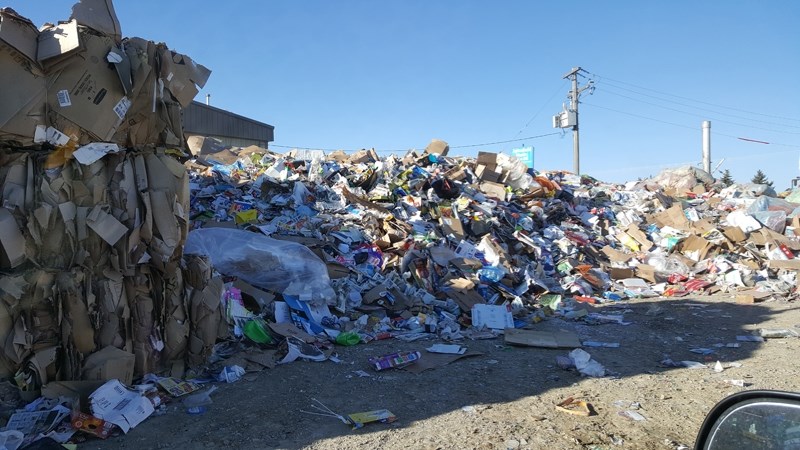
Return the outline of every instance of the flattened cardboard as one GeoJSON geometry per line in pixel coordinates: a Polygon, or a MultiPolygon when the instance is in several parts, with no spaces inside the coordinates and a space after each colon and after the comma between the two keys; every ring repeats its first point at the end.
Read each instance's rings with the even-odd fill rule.
{"type": "Polygon", "coordinates": [[[745,241],[747,238],[745,234],[740,227],[736,226],[722,227],[722,231],[725,236],[733,242],[737,243],[745,241]]]}
{"type": "Polygon", "coordinates": [[[0,236],[3,236],[0,240],[0,268],[14,268],[20,265],[26,260],[25,245],[25,240],[21,232],[13,215],[7,209],[0,207],[0,236]]]}
{"type": "Polygon", "coordinates": [[[635,271],[630,268],[618,268],[614,267],[609,270],[609,275],[612,280],[617,280],[631,278],[635,277],[635,271]]]}
{"type": "Polygon", "coordinates": [[[433,139],[428,145],[425,150],[425,154],[433,154],[442,156],[446,156],[449,150],[449,144],[443,140],[433,139]]]}
{"type": "Polygon", "coordinates": [[[88,356],[84,362],[83,375],[83,379],[105,381],[116,379],[127,385],[131,384],[133,380],[135,359],[135,355],[112,346],[108,346],[88,356]]]}
{"type": "Polygon", "coordinates": [[[652,283],[656,283],[655,269],[652,265],[640,264],[636,268],[636,276],[652,283]]]}
{"type": "Polygon", "coordinates": [[[187,137],[187,145],[192,155],[206,155],[218,153],[226,148],[222,141],[216,138],[193,135],[187,137]]]}
{"type": "Polygon", "coordinates": [[[269,323],[269,328],[274,332],[282,336],[287,337],[295,337],[307,343],[312,343],[316,341],[316,338],[295,326],[294,324],[290,323],[269,323]]]}
{"type": "Polygon", "coordinates": [[[43,110],[46,92],[46,79],[36,63],[36,55],[38,30],[29,20],[15,14],[10,9],[0,12],[0,68],[0,86],[13,86],[13,89],[9,88],[4,89],[3,100],[0,104],[0,135],[9,135],[25,144],[32,144],[32,136],[37,125],[43,124],[43,110]]]}
{"type": "Polygon", "coordinates": [[[121,40],[121,27],[113,6],[112,0],[81,0],[73,6],[70,20],[74,19],[80,24],[86,26],[106,35],[110,36],[116,41],[121,40]]]}
{"type": "Polygon", "coordinates": [[[87,217],[87,225],[101,237],[110,245],[115,245],[119,240],[123,236],[130,230],[110,214],[104,211],[104,207],[98,204],[92,210],[87,217]]]}
{"type": "Polygon", "coordinates": [[[649,251],[654,245],[652,241],[650,241],[646,234],[640,230],[636,224],[630,224],[626,230],[627,234],[629,235],[641,245],[641,251],[649,251]]]}
{"type": "Polygon", "coordinates": [[[41,62],[57,57],[61,57],[75,51],[81,49],[81,44],[78,31],[77,23],[75,20],[42,29],[38,37],[38,45],[36,59],[41,62]]]}
{"type": "Polygon", "coordinates": [[[484,354],[476,351],[469,351],[463,354],[452,354],[430,353],[426,353],[419,359],[405,367],[402,370],[417,374],[429,370],[443,367],[451,363],[464,358],[479,356],[484,354]]]}
{"type": "Polygon", "coordinates": [[[442,227],[442,230],[445,235],[446,236],[451,234],[458,239],[463,239],[465,235],[465,231],[461,222],[458,218],[452,217],[440,217],[439,221],[442,227]]]}
{"type": "Polygon", "coordinates": [[[767,264],[769,268],[779,269],[796,270],[800,270],[800,259],[793,259],[789,260],[768,260],[767,264]]]}
{"type": "Polygon", "coordinates": [[[506,193],[504,185],[497,183],[484,181],[480,183],[479,188],[483,193],[490,197],[491,197],[503,200],[505,197],[506,193]]]}
{"type": "Polygon", "coordinates": [[[485,165],[490,166],[496,166],[497,162],[497,154],[489,152],[478,152],[476,163],[485,165]]]}
{"type": "Polygon", "coordinates": [[[126,97],[116,69],[110,66],[106,59],[109,50],[117,44],[112,38],[88,33],[81,33],[81,39],[85,47],[85,58],[71,58],[64,63],[64,67],[48,77],[49,88],[47,102],[50,109],[68,121],[67,123],[56,121],[52,126],[63,131],[72,123],[89,133],[97,140],[107,142],[112,139],[117,129],[122,123],[130,106],[130,99],[126,97]]]}
{"type": "Polygon", "coordinates": [[[535,347],[552,348],[580,348],[582,344],[579,338],[575,333],[564,331],[543,331],[508,328],[504,330],[504,340],[506,344],[535,347]]]}
{"type": "Polygon", "coordinates": [[[714,245],[713,243],[697,235],[691,235],[679,244],[682,253],[686,256],[695,261],[699,261],[703,260],[714,245]]]}

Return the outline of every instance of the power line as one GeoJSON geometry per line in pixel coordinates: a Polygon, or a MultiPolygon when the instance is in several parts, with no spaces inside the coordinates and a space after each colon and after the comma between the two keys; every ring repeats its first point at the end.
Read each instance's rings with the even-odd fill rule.
{"type": "MultiPolygon", "coordinates": [[[[468,148],[486,146],[509,143],[535,139],[561,134],[561,132],[555,132],[551,133],[508,140],[485,143],[464,145],[454,146],[450,146],[451,149],[468,148]]],[[[349,152],[363,150],[361,149],[345,149],[339,148],[335,149],[331,148],[318,148],[270,144],[270,147],[304,150],[333,151],[347,151],[349,152]]],[[[381,153],[404,152],[410,149],[375,149],[376,152],[381,153]]]]}
{"type": "MultiPolygon", "coordinates": [[[[689,129],[695,131],[702,131],[695,127],[662,120],[629,112],[602,106],[591,103],[584,102],[582,104],[594,107],[622,114],[639,118],[683,128],[689,129]]],[[[714,131],[713,136],[723,136],[739,140],[752,141],[754,140],[750,139],[714,131]]],[[[800,148],[800,145],[779,143],[773,142],[760,141],[760,143],[765,143],[771,145],[796,148],[800,148]]]]}
{"type": "Polygon", "coordinates": [[[552,100],[563,88],[568,82],[566,79],[553,93],[545,102],[540,108],[527,122],[518,132],[514,137],[519,136],[530,124],[549,104],[552,100]]]}
{"type": "Polygon", "coordinates": [[[561,132],[555,132],[551,133],[539,135],[521,138],[502,141],[492,142],[488,143],[465,145],[455,146],[451,146],[450,149],[461,148],[465,148],[485,146],[500,144],[515,142],[546,137],[556,135],[561,135],[561,132]]]}
{"type": "Polygon", "coordinates": [[[636,88],[686,100],[720,108],[728,109],[754,115],[781,119],[800,122],[800,119],[796,118],[762,113],[746,110],[739,108],[716,104],[674,94],[649,88],[631,83],[607,77],[587,71],[591,75],[606,80],[630,86],[636,87],[636,88]]]}
{"type": "MultiPolygon", "coordinates": [[[[800,129],[800,126],[777,123],[773,120],[773,121],[755,119],[743,116],[721,112],[713,109],[705,108],[676,101],[657,96],[647,94],[611,84],[604,83],[606,87],[609,87],[614,89],[618,89],[646,97],[687,107],[705,111],[709,111],[715,114],[719,114],[725,116],[761,123],[776,125],[789,128],[795,128],[800,129]]],[[[612,91],[604,91],[606,92],[622,96],[622,94],[615,93],[612,91]]]]}
{"type": "MultiPolygon", "coordinates": [[[[704,114],[697,114],[666,106],[650,102],[614,92],[610,91],[604,91],[607,93],[649,105],[685,114],[702,118],[710,119],[714,121],[745,127],[780,133],[791,134],[800,134],[800,132],[785,131],[762,127],[724,120],[708,116],[704,114]]],[[[800,128],[800,127],[792,127],[795,128],[800,128]]]]}

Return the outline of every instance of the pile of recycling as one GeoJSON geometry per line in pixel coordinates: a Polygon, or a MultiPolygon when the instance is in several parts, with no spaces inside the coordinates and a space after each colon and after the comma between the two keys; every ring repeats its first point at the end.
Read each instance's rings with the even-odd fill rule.
{"type": "MultiPolygon", "coordinates": [[[[0,9],[0,87],[9,96],[0,109],[0,343],[0,390],[6,423],[0,433],[7,448],[80,441],[90,435],[101,438],[131,429],[178,398],[188,413],[199,414],[212,402],[207,383],[232,382],[295,360],[338,361],[336,348],[391,338],[407,342],[438,339],[425,355],[414,351],[375,356],[367,362],[377,371],[403,366],[421,372],[437,353],[448,361],[471,355],[459,342],[505,336],[506,342],[528,343],[532,336],[520,330],[553,316],[590,323],[620,322],[621,318],[574,308],[575,304],[614,302],[626,299],[726,293],[744,303],[796,297],[800,191],[780,196],[763,184],[724,186],[693,166],[666,171],[651,179],[617,186],[566,172],[536,172],[512,155],[484,152],[472,157],[450,155],[448,143],[434,139],[424,151],[381,157],[372,149],[352,153],[296,150],[281,154],[260,147],[231,148],[212,138],[183,135],[180,113],[206,81],[211,71],[163,45],[136,38],[122,38],[111,0],[83,0],[74,6],[71,20],[39,29],[10,9],[0,9]]],[[[559,364],[602,377],[602,367],[578,348],[559,364]]],[[[387,410],[353,415],[352,424],[394,419],[387,410]]],[[[582,346],[565,338],[563,348],[582,346]]]]}

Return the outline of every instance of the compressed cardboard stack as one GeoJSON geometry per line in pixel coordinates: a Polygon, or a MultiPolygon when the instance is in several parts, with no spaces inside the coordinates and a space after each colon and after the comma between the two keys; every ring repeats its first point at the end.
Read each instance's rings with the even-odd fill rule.
{"type": "Polygon", "coordinates": [[[188,105],[211,72],[184,55],[172,52],[164,45],[137,38],[122,38],[111,0],[84,0],[74,6],[71,20],[39,29],[9,8],[0,9],[0,85],[4,100],[0,106],[0,300],[0,378],[14,377],[23,392],[35,393],[47,381],[118,378],[129,384],[135,376],[169,367],[180,373],[187,358],[193,366],[205,361],[218,335],[221,282],[199,258],[183,262],[183,246],[188,230],[189,194],[186,168],[172,156],[172,146],[183,146],[180,107],[188,105]]]}
{"type": "Polygon", "coordinates": [[[74,6],[70,21],[43,27],[40,31],[28,20],[9,8],[0,9],[0,84],[4,90],[4,101],[0,108],[0,139],[17,142],[25,146],[46,141],[54,145],[80,145],[92,142],[114,142],[124,146],[137,146],[149,144],[181,145],[183,140],[180,116],[181,108],[188,105],[209,77],[210,71],[187,56],[173,52],[164,45],[138,38],[121,38],[119,23],[110,0],[84,0],[74,6]]]}

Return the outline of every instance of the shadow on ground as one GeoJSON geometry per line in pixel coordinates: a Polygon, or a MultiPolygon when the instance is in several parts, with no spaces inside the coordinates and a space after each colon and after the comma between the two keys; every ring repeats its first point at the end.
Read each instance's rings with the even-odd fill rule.
{"type": "MultiPolygon", "coordinates": [[[[570,386],[581,380],[579,373],[565,371],[556,367],[556,355],[567,355],[569,350],[503,346],[502,338],[492,340],[464,342],[472,350],[482,351],[484,355],[455,362],[445,367],[417,374],[397,370],[375,373],[367,364],[368,357],[402,350],[423,349],[435,341],[405,343],[393,340],[340,349],[341,364],[297,362],[262,372],[256,381],[223,386],[214,396],[214,403],[204,415],[188,416],[179,406],[170,408],[168,415],[152,418],[127,434],[105,442],[92,441],[82,448],[117,448],[121,446],[136,448],[299,448],[344,434],[368,434],[391,428],[399,432],[414,423],[473,405],[499,404],[545,393],[553,389],[570,386]],[[387,408],[399,418],[393,425],[376,424],[354,431],[335,419],[304,414],[300,410],[309,408],[313,397],[339,413],[349,413],[387,408]],[[362,378],[355,374],[358,369],[366,371],[374,376],[362,378]]],[[[686,368],[664,367],[661,363],[666,356],[675,361],[691,360],[709,364],[742,361],[752,356],[764,343],[737,341],[737,336],[752,335],[757,328],[781,325],[773,319],[776,309],[759,304],[742,305],[726,300],[680,298],[676,299],[647,299],[602,306],[599,311],[608,314],[623,314],[630,325],[609,324],[595,325],[552,318],[531,327],[540,330],[573,330],[585,341],[619,342],[620,348],[584,348],[620,379],[645,374],[662,374],[686,368]],[[714,352],[705,356],[689,350],[708,348],[714,352]]]]}

